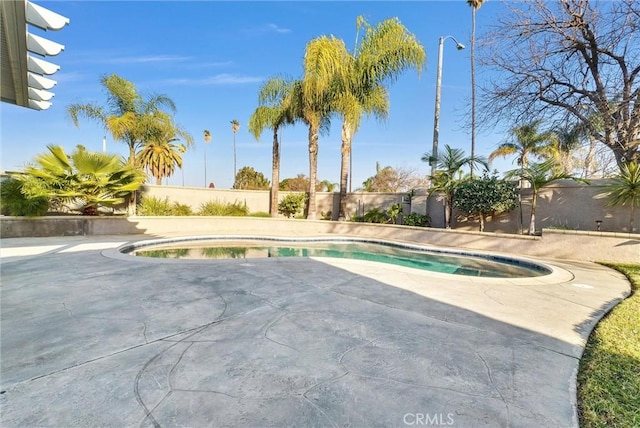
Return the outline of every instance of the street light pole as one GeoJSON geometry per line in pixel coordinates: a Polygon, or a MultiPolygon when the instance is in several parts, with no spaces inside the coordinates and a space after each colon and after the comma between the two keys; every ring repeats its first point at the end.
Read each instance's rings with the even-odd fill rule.
{"type": "Polygon", "coordinates": [[[444,41],[450,38],[456,43],[456,49],[461,50],[465,48],[465,46],[457,41],[453,36],[447,36],[445,37],[440,37],[439,40],[438,61],[437,66],[436,91],[435,102],[434,125],[432,154],[431,165],[431,177],[435,175],[436,170],[438,153],[439,131],[440,106],[442,75],[443,49],[444,41]]]}

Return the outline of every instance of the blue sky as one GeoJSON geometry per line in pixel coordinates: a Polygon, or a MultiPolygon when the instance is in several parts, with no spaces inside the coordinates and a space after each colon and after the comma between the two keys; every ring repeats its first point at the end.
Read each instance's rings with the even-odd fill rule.
{"type": "MultiPolygon", "coordinates": [[[[71,19],[70,25],[60,31],[48,31],[44,36],[65,45],[63,53],[47,60],[62,66],[53,78],[58,81],[52,107],[45,111],[36,111],[1,103],[1,169],[18,170],[49,144],[60,144],[70,151],[79,143],[96,152],[102,149],[103,127],[83,119],[77,128],[66,115],[65,106],[75,102],[104,104],[106,98],[99,84],[100,76],[115,73],[136,84],[142,94],[167,94],[177,105],[176,122],[193,135],[197,143],[184,156],[184,175],[180,170],[167,181],[172,185],[205,186],[204,161],[206,152],[208,182],[214,182],[217,188],[230,188],[233,183],[233,137],[230,121],[237,118],[241,126],[236,136],[238,168],[247,165],[271,177],[271,133],[266,131],[258,142],[247,131],[247,121],[257,105],[257,93],[261,83],[273,75],[301,76],[303,55],[306,43],[315,37],[331,34],[344,40],[348,46],[354,44],[356,16],[363,15],[371,25],[395,16],[420,40],[427,52],[427,65],[420,76],[411,70],[390,86],[390,114],[387,121],[365,120],[353,141],[353,188],[375,173],[376,161],[383,166],[414,168],[426,175],[430,168],[419,160],[432,146],[438,39],[451,34],[468,48],[458,52],[452,40],[446,41],[444,54],[440,132],[440,143],[470,151],[470,132],[465,118],[470,104],[470,58],[471,12],[464,0],[443,1],[327,1],[323,2],[291,1],[232,2],[196,1],[133,2],[129,1],[41,1],[37,3],[71,19]],[[212,142],[205,146],[202,136],[204,128],[212,132],[212,142]]],[[[281,179],[308,173],[307,131],[302,123],[282,131],[281,179]]],[[[334,119],[329,135],[320,136],[318,179],[338,182],[340,165],[340,120],[334,119]]],[[[497,1],[487,1],[477,13],[477,31],[480,35],[505,8],[497,1]]],[[[477,153],[487,155],[505,138],[501,133],[483,131],[477,135],[477,153]]],[[[126,145],[107,136],[108,152],[127,155],[126,145]]],[[[512,167],[511,159],[495,162],[493,167],[502,171],[512,167]]],[[[41,35],[39,30],[30,27],[29,32],[41,35]]]]}

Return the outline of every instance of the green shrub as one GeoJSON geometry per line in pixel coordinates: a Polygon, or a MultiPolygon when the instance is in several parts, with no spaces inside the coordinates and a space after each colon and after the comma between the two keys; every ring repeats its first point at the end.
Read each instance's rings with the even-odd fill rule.
{"type": "Polygon", "coordinates": [[[145,216],[167,216],[172,215],[172,206],[167,196],[164,199],[152,196],[144,196],[138,206],[138,214],[145,216]]]}
{"type": "Polygon", "coordinates": [[[424,215],[417,213],[412,213],[403,217],[403,224],[408,226],[429,227],[431,226],[431,218],[428,214],[424,215]]]}
{"type": "Polygon", "coordinates": [[[349,218],[349,221],[354,222],[364,222],[364,217],[360,215],[355,214],[349,218]]]}
{"type": "Polygon", "coordinates": [[[254,212],[249,214],[250,217],[271,217],[271,214],[267,212],[254,212]]]}
{"type": "Polygon", "coordinates": [[[193,215],[193,212],[190,206],[186,204],[181,204],[177,202],[174,202],[171,207],[171,215],[176,216],[189,216],[193,215]]]}
{"type": "Polygon", "coordinates": [[[398,203],[394,203],[387,211],[387,215],[392,223],[393,224],[397,224],[399,215],[403,212],[402,205],[398,203]]]}
{"type": "Polygon", "coordinates": [[[237,200],[233,203],[224,203],[217,200],[213,201],[209,201],[201,204],[198,214],[204,216],[247,216],[249,213],[246,203],[239,203],[237,200]]]}
{"type": "Polygon", "coordinates": [[[324,220],[332,220],[332,211],[330,210],[325,213],[326,212],[321,212],[321,219],[324,220]]]}
{"type": "Polygon", "coordinates": [[[44,216],[48,211],[50,204],[49,198],[43,197],[35,197],[29,198],[22,193],[22,182],[12,178],[3,181],[0,185],[0,210],[4,215],[33,217],[38,216],[44,216]]]}
{"type": "Polygon", "coordinates": [[[389,221],[389,217],[386,212],[377,207],[373,207],[368,210],[364,215],[364,221],[370,223],[386,223],[389,221]]]}
{"type": "Polygon", "coordinates": [[[283,198],[278,205],[278,209],[279,213],[283,214],[288,218],[295,217],[299,213],[303,211],[305,204],[307,200],[307,195],[304,193],[290,193],[283,198]]]}
{"type": "Polygon", "coordinates": [[[145,216],[188,216],[193,215],[192,209],[189,205],[183,204],[177,202],[171,203],[168,198],[169,197],[161,198],[150,196],[144,196],[138,205],[138,214],[145,216]]]}

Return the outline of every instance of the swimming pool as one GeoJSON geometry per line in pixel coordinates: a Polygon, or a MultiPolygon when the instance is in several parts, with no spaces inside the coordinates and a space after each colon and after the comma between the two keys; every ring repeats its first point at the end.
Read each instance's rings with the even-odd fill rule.
{"type": "Polygon", "coordinates": [[[457,275],[500,278],[521,278],[543,276],[553,272],[549,267],[527,260],[487,254],[437,248],[368,239],[350,238],[282,238],[247,236],[203,236],[201,237],[175,238],[161,240],[145,241],[123,247],[120,251],[133,256],[185,260],[244,259],[284,257],[322,257],[352,259],[391,264],[430,271],[457,275]]]}

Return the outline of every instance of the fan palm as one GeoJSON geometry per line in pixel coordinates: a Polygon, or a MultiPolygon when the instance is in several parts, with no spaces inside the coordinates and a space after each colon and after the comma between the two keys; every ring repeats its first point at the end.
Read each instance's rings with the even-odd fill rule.
{"type": "Polygon", "coordinates": [[[609,205],[613,206],[630,204],[630,215],[629,232],[633,234],[634,230],[635,208],[640,206],[640,165],[636,162],[630,162],[622,165],[620,174],[613,178],[610,185],[608,185],[609,205]]]}
{"type": "Polygon", "coordinates": [[[506,179],[518,178],[527,182],[531,185],[532,192],[531,213],[528,234],[533,236],[536,230],[535,221],[538,194],[540,189],[557,180],[564,179],[569,179],[580,182],[589,183],[585,180],[571,175],[558,170],[557,165],[554,159],[549,159],[543,162],[530,164],[530,165],[509,171],[505,175],[506,179]]]}
{"type": "Polygon", "coordinates": [[[64,203],[80,204],[82,213],[88,215],[96,215],[99,206],[112,206],[122,203],[128,195],[140,188],[145,179],[144,174],[119,156],[87,151],[80,145],[69,157],[61,146],[48,145],[49,153],[38,155],[35,159],[35,164],[27,167],[24,175],[19,178],[23,183],[23,192],[30,197],[46,197],[50,199],[57,199],[64,203]]]}
{"type": "Polygon", "coordinates": [[[273,130],[272,165],[272,175],[270,195],[270,214],[275,218],[278,214],[278,202],[280,159],[280,147],[278,138],[279,129],[286,124],[294,124],[293,113],[289,105],[289,97],[292,86],[292,82],[282,78],[272,78],[263,83],[259,92],[259,105],[250,118],[248,126],[249,130],[254,136],[258,140],[263,131],[267,128],[273,130]]]}

